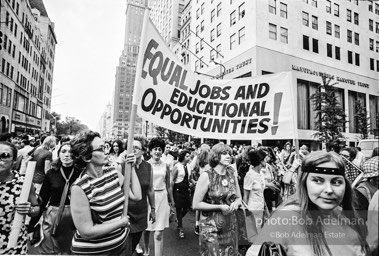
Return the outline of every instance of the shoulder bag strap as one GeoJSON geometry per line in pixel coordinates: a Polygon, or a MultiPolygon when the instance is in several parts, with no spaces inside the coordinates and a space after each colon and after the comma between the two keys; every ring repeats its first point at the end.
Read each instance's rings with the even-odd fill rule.
{"type": "Polygon", "coordinates": [[[60,173],[61,171],[62,176],[66,181],[65,185],[61,198],[58,211],[57,216],[55,220],[55,222],[59,222],[61,218],[64,208],[64,206],[68,192],[69,186],[69,181],[74,171],[74,167],[72,170],[68,178],[67,179],[64,173],[62,168],[60,168],[60,173]]]}

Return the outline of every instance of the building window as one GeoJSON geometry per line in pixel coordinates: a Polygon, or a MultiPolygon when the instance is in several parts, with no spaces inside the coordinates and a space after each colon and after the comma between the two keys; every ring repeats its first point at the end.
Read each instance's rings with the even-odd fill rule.
{"type": "Polygon", "coordinates": [[[351,30],[347,30],[347,42],[350,42],[351,44],[352,40],[352,31],[351,30]]]}
{"type": "Polygon", "coordinates": [[[284,43],[288,44],[288,29],[281,27],[280,36],[281,36],[280,40],[283,44],[284,43]]]}
{"type": "Polygon", "coordinates": [[[372,31],[373,31],[373,20],[369,19],[369,30],[372,31]]]}
{"type": "Polygon", "coordinates": [[[215,38],[215,29],[212,29],[210,33],[210,41],[213,42],[215,38]]]}
{"type": "Polygon", "coordinates": [[[318,30],[318,17],[314,16],[312,16],[312,28],[316,30],[318,30]]]}
{"type": "Polygon", "coordinates": [[[196,53],[200,52],[199,51],[199,43],[196,43],[196,53]]]}
{"type": "Polygon", "coordinates": [[[317,0],[312,0],[311,3],[311,5],[317,8],[317,0]]]}
{"type": "Polygon", "coordinates": [[[230,36],[230,50],[232,50],[233,49],[236,42],[236,34],[232,34],[234,35],[230,36]]]}
{"type": "Polygon", "coordinates": [[[309,50],[309,37],[304,35],[303,36],[303,49],[308,50],[309,50]]]}
{"type": "Polygon", "coordinates": [[[360,101],[364,108],[365,106],[366,108],[366,94],[348,90],[348,107],[349,105],[348,114],[349,118],[350,116],[349,128],[349,132],[352,133],[357,133],[358,122],[358,118],[357,120],[356,115],[355,106],[357,101],[360,101]]]}
{"type": "Polygon", "coordinates": [[[287,5],[283,3],[280,3],[280,16],[283,18],[287,19],[287,5]]]}
{"type": "Polygon", "coordinates": [[[218,38],[221,34],[221,23],[218,24],[216,30],[217,28],[217,36],[218,38]]]}
{"type": "Polygon", "coordinates": [[[340,38],[340,26],[335,24],[335,36],[336,38],[340,38]]]}
{"type": "Polygon", "coordinates": [[[269,24],[269,38],[275,40],[277,39],[277,26],[273,24],[269,24]]]}
{"type": "Polygon", "coordinates": [[[359,25],[359,14],[354,12],[354,24],[359,25]]]}
{"type": "Polygon", "coordinates": [[[369,49],[373,51],[374,49],[374,40],[370,38],[369,41],[369,49]]]}
{"type": "Polygon", "coordinates": [[[331,13],[331,1],[329,0],[327,0],[326,5],[326,11],[327,13],[331,13]]]}
{"type": "Polygon", "coordinates": [[[303,0],[304,3],[308,4],[308,0],[303,0]]]}
{"type": "Polygon", "coordinates": [[[339,17],[339,5],[335,3],[334,4],[334,15],[338,17],[339,17]]]}
{"type": "Polygon", "coordinates": [[[305,12],[303,12],[302,15],[303,19],[302,17],[303,23],[303,25],[308,27],[309,25],[309,14],[305,12]]]}
{"type": "Polygon", "coordinates": [[[376,41],[376,52],[378,52],[379,54],[379,41],[376,41]]]}
{"type": "MultiPolygon", "coordinates": [[[[374,131],[374,130],[379,128],[376,121],[377,120],[376,117],[377,113],[379,113],[379,96],[369,95],[369,99],[370,113],[369,112],[370,120],[370,127],[372,134],[374,131]]],[[[379,71],[379,61],[377,61],[377,71],[379,71]]]]}
{"type": "Polygon", "coordinates": [[[230,26],[234,26],[232,25],[236,24],[236,11],[233,11],[230,15],[230,26]]]}
{"type": "Polygon", "coordinates": [[[313,38],[312,41],[313,52],[315,53],[319,53],[318,46],[318,40],[313,38]]]}
{"type": "Polygon", "coordinates": [[[360,65],[359,57],[359,53],[356,53],[355,56],[355,65],[358,66],[360,65]]]}
{"type": "Polygon", "coordinates": [[[376,24],[376,33],[379,33],[379,23],[377,21],[376,24]]]}
{"type": "Polygon", "coordinates": [[[204,30],[204,19],[201,23],[201,26],[200,31],[203,32],[204,30]]]}
{"type": "Polygon", "coordinates": [[[215,58],[215,51],[212,49],[210,52],[210,60],[214,60],[215,58]]]}
{"type": "Polygon", "coordinates": [[[347,9],[347,21],[350,22],[352,21],[352,14],[351,10],[347,9]]]}
{"type": "Polygon", "coordinates": [[[335,58],[338,60],[340,60],[340,47],[335,46],[335,58]]]}
{"type": "Polygon", "coordinates": [[[196,19],[199,19],[200,15],[200,9],[197,9],[196,12],[196,19]]]}
{"type": "Polygon", "coordinates": [[[353,64],[353,57],[351,56],[353,56],[351,51],[348,51],[348,62],[349,64],[353,64]]]}
{"type": "Polygon", "coordinates": [[[221,56],[220,53],[221,55],[221,44],[219,44],[219,46],[218,44],[216,48],[217,52],[217,58],[221,56]]]}
{"type": "Polygon", "coordinates": [[[196,72],[199,68],[199,60],[196,60],[195,63],[195,70],[196,72]]]}
{"type": "Polygon", "coordinates": [[[211,23],[214,21],[215,17],[215,12],[214,8],[211,12],[211,23]]]}
{"type": "Polygon", "coordinates": [[[327,21],[326,22],[326,32],[328,35],[332,35],[332,26],[331,22],[327,21]]]}
{"type": "Polygon", "coordinates": [[[239,44],[242,44],[245,40],[245,27],[244,27],[240,29],[238,33],[239,39],[239,44]]]}
{"type": "Polygon", "coordinates": [[[276,14],[276,0],[269,0],[269,13],[276,14]]]}
{"type": "Polygon", "coordinates": [[[203,3],[202,2],[201,9],[201,13],[203,16],[205,8],[205,4],[203,3]]]}
{"type": "Polygon", "coordinates": [[[217,17],[219,17],[221,13],[221,1],[217,6],[217,17]]]}
{"type": "Polygon", "coordinates": [[[375,14],[379,15],[379,4],[375,3],[375,14]]]}
{"type": "Polygon", "coordinates": [[[375,60],[372,58],[370,58],[370,69],[374,71],[375,69],[375,60]]]}
{"type": "Polygon", "coordinates": [[[358,33],[354,33],[355,43],[357,45],[359,45],[359,34],[358,33]]]}
{"type": "Polygon", "coordinates": [[[201,51],[204,47],[204,40],[201,40],[200,43],[200,49],[201,51]]]}
{"type": "Polygon", "coordinates": [[[196,35],[200,34],[199,33],[199,29],[200,29],[199,25],[197,26],[196,27],[196,35]]]}
{"type": "Polygon", "coordinates": [[[239,19],[240,19],[244,18],[245,14],[245,3],[242,3],[239,7],[239,19]]]}
{"type": "Polygon", "coordinates": [[[298,108],[297,113],[298,121],[297,125],[299,129],[315,130],[315,120],[317,120],[316,113],[313,109],[312,101],[309,100],[311,95],[315,94],[318,90],[318,84],[303,80],[297,79],[297,104],[298,108]]]}
{"type": "Polygon", "coordinates": [[[332,45],[331,44],[327,44],[327,56],[331,58],[332,58],[332,45]]]}

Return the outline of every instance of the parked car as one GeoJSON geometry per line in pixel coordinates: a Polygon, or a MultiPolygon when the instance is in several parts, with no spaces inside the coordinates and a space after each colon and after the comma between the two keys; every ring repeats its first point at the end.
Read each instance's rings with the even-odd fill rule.
{"type": "Polygon", "coordinates": [[[365,140],[361,140],[358,144],[358,148],[359,146],[361,149],[362,154],[366,157],[364,158],[367,159],[371,157],[372,153],[374,148],[379,147],[379,140],[377,139],[363,139],[365,140]]]}

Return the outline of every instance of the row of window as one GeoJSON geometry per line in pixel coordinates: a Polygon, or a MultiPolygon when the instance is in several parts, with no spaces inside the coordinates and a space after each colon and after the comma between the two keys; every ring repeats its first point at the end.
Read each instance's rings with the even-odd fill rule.
{"type": "MultiPolygon", "coordinates": [[[[243,17],[244,19],[245,13],[245,3],[242,3],[238,8],[238,18],[240,21],[243,17]]],[[[236,16],[237,14],[236,15],[237,10],[234,10],[230,15],[230,26],[232,26],[236,24],[237,20],[236,16]]]]}
{"type": "Polygon", "coordinates": [[[1,83],[0,84],[0,105],[3,106],[10,107],[11,105],[11,103],[12,89],[1,83]]]}
{"type": "MultiPolygon", "coordinates": [[[[288,29],[283,27],[280,27],[280,42],[288,44],[288,29]]],[[[275,40],[277,40],[277,25],[269,23],[269,38],[275,40]]]]}
{"type": "MultiPolygon", "coordinates": [[[[313,94],[317,92],[319,84],[305,80],[297,79],[297,95],[298,109],[302,109],[298,113],[298,128],[308,130],[315,130],[316,113],[313,109],[313,102],[309,99],[313,94]]],[[[357,133],[357,121],[354,117],[356,113],[355,105],[357,101],[360,101],[363,106],[366,107],[366,94],[348,90],[348,108],[349,118],[350,122],[348,124],[350,133],[357,133]]],[[[375,117],[379,110],[379,96],[369,95],[369,104],[370,108],[369,112],[370,120],[370,125],[371,131],[378,128],[376,122],[375,117]]],[[[341,107],[345,110],[345,98],[344,89],[340,88],[336,88],[335,94],[339,103],[341,107]]],[[[346,127],[342,127],[342,131],[346,131],[346,127]]]]}
{"type": "MultiPolygon", "coordinates": [[[[287,4],[280,2],[280,17],[287,19],[287,4]]],[[[268,4],[269,13],[276,15],[276,0],[269,0],[269,6],[268,4]]]]}

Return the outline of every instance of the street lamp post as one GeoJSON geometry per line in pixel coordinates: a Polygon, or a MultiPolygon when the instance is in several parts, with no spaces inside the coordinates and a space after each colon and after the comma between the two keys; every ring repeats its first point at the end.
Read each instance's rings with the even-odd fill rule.
{"type": "Polygon", "coordinates": [[[220,75],[221,76],[219,76],[222,80],[224,76],[226,71],[226,67],[221,63],[217,62],[213,60],[210,61],[212,62],[217,65],[218,65],[223,68],[223,72],[220,67],[220,75]]]}
{"type": "Polygon", "coordinates": [[[146,119],[145,133],[145,137],[147,138],[148,132],[148,122],[146,119]]]}
{"type": "Polygon", "coordinates": [[[55,128],[55,133],[57,133],[57,117],[53,115],[50,115],[54,118],[55,124],[54,123],[55,128]]]}

